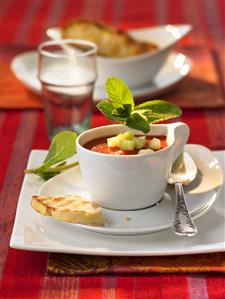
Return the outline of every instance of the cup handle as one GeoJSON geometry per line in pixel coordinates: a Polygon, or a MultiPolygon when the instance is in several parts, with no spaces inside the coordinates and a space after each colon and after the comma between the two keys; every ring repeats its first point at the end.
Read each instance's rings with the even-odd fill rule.
{"type": "Polygon", "coordinates": [[[174,141],[175,139],[174,146],[174,153],[173,162],[175,161],[182,152],[185,145],[188,139],[190,131],[189,127],[184,123],[181,122],[178,122],[170,124],[170,128],[174,133],[174,141]]]}

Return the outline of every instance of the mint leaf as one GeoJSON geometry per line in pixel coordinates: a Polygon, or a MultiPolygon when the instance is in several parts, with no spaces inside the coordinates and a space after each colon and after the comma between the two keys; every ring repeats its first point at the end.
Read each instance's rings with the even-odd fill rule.
{"type": "Polygon", "coordinates": [[[43,163],[44,165],[42,166],[50,166],[63,161],[73,156],[76,152],[76,141],[77,135],[75,132],[67,131],[63,131],[54,136],[51,143],[48,153],[43,163]]]}
{"type": "Polygon", "coordinates": [[[108,100],[104,100],[98,103],[97,107],[108,119],[113,120],[124,123],[126,122],[127,118],[129,118],[132,110],[133,110],[134,106],[134,102],[133,97],[131,92],[124,82],[120,79],[118,78],[112,77],[107,80],[106,85],[106,91],[108,95],[109,99],[108,100]]]}
{"type": "Polygon", "coordinates": [[[112,77],[107,79],[105,88],[108,95],[110,101],[113,102],[123,104],[130,104],[133,110],[134,106],[134,101],[133,96],[131,91],[124,82],[120,79],[115,77],[112,77]]]}
{"type": "Polygon", "coordinates": [[[126,124],[128,127],[139,130],[147,134],[150,130],[149,124],[165,120],[174,118],[180,116],[182,112],[179,107],[171,103],[161,100],[148,101],[139,105],[135,106],[134,101],[132,94],[130,90],[124,82],[120,78],[112,77],[107,80],[106,85],[106,91],[108,95],[109,99],[100,102],[97,107],[108,119],[117,121],[123,124],[126,124]]]}
{"type": "Polygon", "coordinates": [[[100,110],[102,114],[106,116],[109,120],[116,120],[113,116],[113,110],[115,109],[111,102],[107,100],[103,100],[99,102],[96,107],[100,110]]]}
{"type": "Polygon", "coordinates": [[[142,111],[147,118],[150,123],[153,123],[159,121],[175,118],[181,115],[182,111],[179,107],[174,104],[161,100],[155,100],[153,101],[148,101],[139,105],[135,106],[135,111],[138,110],[142,111]]]}
{"type": "Polygon", "coordinates": [[[111,103],[110,101],[106,100],[102,100],[97,105],[97,107],[102,113],[104,115],[110,120],[113,120],[124,123],[128,117],[129,117],[132,110],[131,105],[129,104],[124,104],[124,105],[117,103],[111,103]]]}
{"type": "Polygon", "coordinates": [[[46,181],[50,179],[56,175],[60,174],[60,172],[53,172],[55,173],[49,172],[51,173],[45,172],[37,172],[36,174],[41,177],[44,181],[46,181]]]}
{"type": "Polygon", "coordinates": [[[57,134],[53,139],[51,143],[49,148],[48,153],[43,163],[38,167],[29,169],[25,169],[25,173],[30,174],[34,174],[40,177],[45,180],[47,180],[67,169],[77,166],[79,164],[78,162],[68,163],[64,161],[73,156],[76,152],[76,146],[75,141],[76,143],[77,134],[73,132],[69,131],[64,131],[57,134]]]}
{"type": "Polygon", "coordinates": [[[132,109],[130,104],[123,104],[125,105],[120,105],[116,106],[112,112],[112,114],[115,120],[123,122],[125,122],[128,117],[129,119],[129,117],[131,113],[132,109]]]}
{"type": "Polygon", "coordinates": [[[146,134],[150,131],[150,127],[148,121],[142,116],[138,113],[132,113],[132,115],[127,119],[126,124],[129,127],[134,129],[139,130],[145,133],[146,134]]]}

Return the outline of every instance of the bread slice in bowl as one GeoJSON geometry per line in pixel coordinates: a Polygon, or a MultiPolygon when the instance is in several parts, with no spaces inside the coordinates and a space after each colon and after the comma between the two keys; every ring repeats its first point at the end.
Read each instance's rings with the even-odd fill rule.
{"type": "Polygon", "coordinates": [[[138,41],[132,38],[129,34],[124,31],[119,30],[111,26],[101,23],[89,20],[78,20],[80,19],[67,22],[62,28],[62,37],[66,39],[85,39],[96,43],[98,47],[98,55],[109,57],[127,57],[136,55],[141,54],[147,52],[156,50],[158,47],[153,43],[142,41],[138,41]]]}

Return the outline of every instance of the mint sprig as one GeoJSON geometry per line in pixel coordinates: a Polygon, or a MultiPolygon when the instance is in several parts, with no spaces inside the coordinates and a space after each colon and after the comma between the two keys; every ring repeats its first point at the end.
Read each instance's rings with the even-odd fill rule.
{"type": "Polygon", "coordinates": [[[105,88],[109,98],[114,104],[129,105],[130,105],[133,110],[134,107],[134,101],[133,96],[131,91],[127,86],[121,79],[114,77],[107,79],[105,88]]]}
{"type": "Polygon", "coordinates": [[[25,173],[31,173],[41,177],[42,179],[47,180],[54,176],[58,174],[62,171],[75,166],[78,165],[78,162],[71,163],[67,163],[66,160],[72,157],[76,152],[76,141],[77,135],[75,132],[67,131],[63,131],[54,136],[51,143],[49,148],[48,153],[43,163],[39,166],[35,168],[25,170],[25,173]]]}
{"type": "Polygon", "coordinates": [[[147,134],[150,130],[150,124],[161,121],[175,118],[181,115],[182,112],[180,108],[174,104],[161,100],[154,100],[145,102],[136,106],[135,105],[132,93],[125,83],[121,79],[114,77],[112,77],[107,80],[106,85],[106,91],[108,96],[107,100],[100,101],[97,105],[97,107],[108,119],[116,121],[125,125],[133,129],[139,130],[147,134]]]}

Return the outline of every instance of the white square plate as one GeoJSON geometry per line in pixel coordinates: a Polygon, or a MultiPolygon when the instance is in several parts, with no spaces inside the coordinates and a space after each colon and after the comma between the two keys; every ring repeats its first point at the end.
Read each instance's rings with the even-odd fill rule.
{"type": "MultiPolygon", "coordinates": [[[[31,175],[25,175],[19,199],[14,226],[10,242],[10,246],[17,249],[38,251],[57,252],[97,255],[115,255],[136,256],[171,255],[202,253],[225,251],[225,183],[223,186],[219,195],[210,211],[195,221],[198,228],[198,234],[194,237],[179,237],[175,235],[171,229],[155,233],[142,235],[128,236],[120,236],[106,235],[93,232],[80,228],[71,228],[60,222],[47,220],[47,226],[42,225],[42,218],[30,206],[30,202],[32,195],[38,194],[38,190],[42,186],[43,181],[35,176],[31,175]]],[[[28,163],[28,167],[33,167],[40,164],[44,159],[47,151],[33,150],[30,155],[28,163]]],[[[219,161],[225,173],[225,151],[216,151],[212,153],[219,161]]],[[[201,152],[197,153],[201,158],[201,152]]],[[[200,152],[202,147],[199,147],[200,152]]]]}

